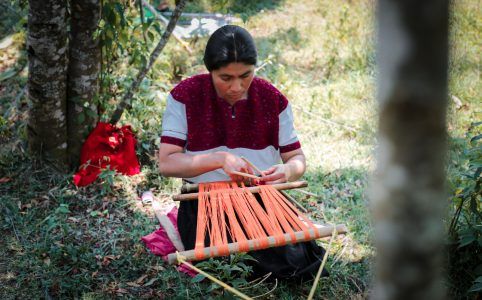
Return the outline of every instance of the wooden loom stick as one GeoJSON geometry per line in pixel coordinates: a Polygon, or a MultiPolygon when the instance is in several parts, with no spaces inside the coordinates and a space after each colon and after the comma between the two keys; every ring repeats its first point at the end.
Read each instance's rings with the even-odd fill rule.
{"type": "Polygon", "coordinates": [[[296,190],[296,192],[297,192],[310,196],[320,199],[323,197],[321,196],[311,192],[299,189],[300,190],[296,190]]]}
{"type": "Polygon", "coordinates": [[[259,179],[259,177],[258,176],[247,173],[237,171],[233,171],[230,173],[234,174],[248,178],[255,179],[259,179]]]}
{"type": "MultiPolygon", "coordinates": [[[[307,185],[309,184],[305,181],[297,181],[293,182],[289,182],[270,185],[274,188],[278,190],[286,190],[300,188],[309,186],[307,185]]],[[[173,198],[174,201],[178,201],[197,200],[199,194],[197,193],[190,193],[186,194],[174,195],[173,198]]],[[[253,186],[251,187],[245,187],[252,193],[259,193],[261,187],[257,186],[253,186]]]]}
{"type": "Polygon", "coordinates": [[[164,229],[169,238],[175,247],[177,251],[184,251],[184,246],[177,230],[171,222],[167,215],[162,213],[161,207],[159,202],[156,198],[152,203],[152,207],[155,214],[158,220],[164,229]]]}
{"type": "Polygon", "coordinates": [[[262,176],[264,176],[264,173],[252,163],[246,158],[245,157],[241,157],[242,161],[243,160],[252,168],[262,176]]]}
{"type": "MultiPolygon", "coordinates": [[[[199,188],[198,184],[186,183],[182,185],[181,190],[181,194],[190,193],[198,192],[199,188]]],[[[242,159],[257,172],[262,176],[264,176],[264,172],[263,172],[252,163],[246,158],[245,157],[241,157],[241,159],[242,159]]],[[[259,179],[259,177],[254,178],[257,179],[259,179]]]]}
{"type": "MultiPolygon", "coordinates": [[[[197,193],[199,190],[199,184],[191,183],[184,183],[181,187],[181,194],[192,193],[197,193]]],[[[245,183],[245,186],[250,187],[251,187],[251,185],[247,185],[247,183],[245,183]]]]}
{"type": "Polygon", "coordinates": [[[326,263],[329,252],[330,252],[332,243],[336,235],[336,232],[334,228],[328,246],[325,252],[323,257],[322,262],[319,268],[313,284],[308,297],[307,300],[312,300],[322,273],[324,267],[326,263]]]}
{"type": "Polygon", "coordinates": [[[186,183],[181,186],[181,193],[183,194],[190,193],[194,193],[199,191],[199,186],[198,184],[190,183],[186,183]]]}
{"type": "Polygon", "coordinates": [[[290,201],[295,205],[302,211],[305,213],[306,213],[309,211],[304,207],[292,197],[284,191],[280,190],[280,192],[286,199],[290,201]]]}
{"type": "MultiPolygon", "coordinates": [[[[335,229],[338,234],[346,233],[347,229],[345,225],[328,225],[320,228],[316,228],[316,235],[314,229],[311,228],[308,230],[309,234],[309,238],[307,238],[304,231],[295,232],[295,239],[293,242],[289,233],[283,234],[284,239],[290,244],[307,241],[315,239],[317,234],[319,238],[330,236],[335,229]]],[[[206,258],[224,256],[218,252],[218,247],[207,247],[202,250],[206,258]]],[[[178,253],[181,255],[188,261],[193,261],[197,260],[195,254],[195,249],[178,253]]],[[[266,249],[261,247],[260,241],[255,239],[256,240],[248,240],[249,251],[264,249],[266,249]]],[[[237,242],[227,244],[229,254],[239,253],[239,243],[237,242]]],[[[173,264],[177,262],[177,253],[172,253],[168,255],[168,263],[173,264]]],[[[280,246],[276,244],[275,237],[271,236],[267,237],[269,246],[270,247],[280,246]]]]}

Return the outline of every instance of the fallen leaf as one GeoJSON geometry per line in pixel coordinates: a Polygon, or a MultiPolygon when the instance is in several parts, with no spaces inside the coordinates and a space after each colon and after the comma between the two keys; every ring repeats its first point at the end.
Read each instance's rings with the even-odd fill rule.
{"type": "Polygon", "coordinates": [[[48,258],[46,258],[42,261],[48,266],[49,266],[51,262],[50,259],[51,258],[46,257],[48,258]]]}
{"type": "Polygon", "coordinates": [[[142,286],[146,287],[152,285],[153,283],[159,279],[160,278],[153,278],[151,279],[142,286]]]}
{"type": "Polygon", "coordinates": [[[104,257],[102,262],[102,266],[104,266],[104,267],[109,265],[111,261],[112,260],[107,259],[109,258],[104,257]]]}
{"type": "Polygon", "coordinates": [[[68,217],[68,220],[74,223],[77,223],[81,220],[78,218],[72,217],[68,217]]]}
{"type": "Polygon", "coordinates": [[[110,260],[115,260],[119,258],[121,256],[119,255],[115,255],[117,256],[111,255],[107,255],[103,258],[106,258],[110,260]]]}
{"type": "Polygon", "coordinates": [[[120,293],[127,294],[128,292],[126,289],[120,288],[115,291],[118,293],[120,293]]]}
{"type": "Polygon", "coordinates": [[[0,49],[5,49],[9,47],[9,46],[13,44],[13,35],[10,35],[4,38],[0,41],[0,49]]]}
{"type": "Polygon", "coordinates": [[[33,206],[29,203],[25,204],[22,204],[20,208],[21,211],[23,211],[32,207],[33,206]]]}
{"type": "MultiPolygon", "coordinates": [[[[108,266],[112,260],[116,260],[121,257],[119,256],[121,255],[115,255],[117,256],[111,255],[107,255],[103,257],[102,262],[102,266],[108,266]]],[[[97,259],[97,256],[96,257],[97,259]]]]}
{"type": "Polygon", "coordinates": [[[135,287],[140,287],[140,285],[134,282],[128,282],[126,283],[128,286],[135,287]]]}
{"type": "Polygon", "coordinates": [[[140,277],[135,281],[137,284],[142,284],[142,283],[147,276],[148,278],[148,275],[144,275],[140,277]]]}
{"type": "Polygon", "coordinates": [[[157,266],[153,266],[149,268],[154,270],[158,271],[162,271],[166,269],[162,266],[158,265],[157,266]]]}
{"type": "Polygon", "coordinates": [[[5,183],[11,181],[11,178],[7,177],[3,177],[1,178],[0,179],[0,183],[5,183]]]}

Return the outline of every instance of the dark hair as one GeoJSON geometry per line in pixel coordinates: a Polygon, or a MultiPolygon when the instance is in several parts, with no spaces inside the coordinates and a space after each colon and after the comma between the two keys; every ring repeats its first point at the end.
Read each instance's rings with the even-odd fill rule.
{"type": "Polygon", "coordinates": [[[244,28],[234,25],[226,25],[216,30],[210,37],[205,48],[204,61],[206,68],[210,71],[218,69],[234,62],[241,62],[250,65],[256,65],[257,61],[257,50],[252,36],[244,28]]]}

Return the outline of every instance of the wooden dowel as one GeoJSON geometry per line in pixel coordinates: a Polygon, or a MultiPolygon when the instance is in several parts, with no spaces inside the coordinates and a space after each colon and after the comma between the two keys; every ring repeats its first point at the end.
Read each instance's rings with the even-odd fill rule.
{"type": "Polygon", "coordinates": [[[190,183],[186,183],[181,186],[181,192],[182,194],[191,193],[195,193],[199,191],[199,185],[197,184],[190,183]]]}
{"type": "MultiPolygon", "coordinates": [[[[307,185],[309,184],[305,181],[297,181],[293,182],[289,182],[270,185],[274,188],[278,190],[286,190],[300,188],[309,186],[307,185]]],[[[197,200],[198,198],[198,193],[190,193],[186,194],[182,194],[173,196],[173,200],[176,201],[197,200]]],[[[251,187],[247,187],[248,190],[252,193],[259,193],[261,187],[257,186],[253,186],[251,187]]]]}
{"type": "Polygon", "coordinates": [[[171,222],[167,215],[162,212],[161,206],[158,200],[156,198],[152,203],[152,208],[158,220],[172,243],[178,251],[184,251],[184,246],[177,230],[171,222]]]}
{"type": "Polygon", "coordinates": [[[284,191],[280,190],[279,192],[288,200],[290,201],[305,213],[306,213],[309,211],[304,207],[292,197],[284,191]]]}
{"type": "Polygon", "coordinates": [[[241,157],[241,159],[242,159],[252,168],[262,176],[264,176],[264,173],[252,163],[246,158],[245,157],[241,157]]]}
{"type": "MultiPolygon", "coordinates": [[[[186,183],[181,186],[181,194],[192,193],[197,193],[199,190],[199,184],[190,183],[186,183]]],[[[245,186],[252,186],[247,183],[245,183],[245,186]]]]}
{"type": "MultiPolygon", "coordinates": [[[[314,229],[308,229],[309,237],[307,238],[304,231],[295,232],[295,240],[292,242],[290,234],[283,234],[286,244],[292,244],[312,240],[316,238],[315,231],[314,229]]],[[[315,228],[318,234],[318,238],[325,237],[332,235],[334,229],[332,225],[315,228]]],[[[219,252],[217,247],[208,247],[203,249],[204,255],[203,259],[211,257],[217,257],[222,256],[219,252]]],[[[248,240],[249,251],[264,249],[260,240],[254,239],[256,240],[248,240]]],[[[194,261],[198,260],[195,255],[195,249],[178,253],[188,261],[194,261]]],[[[239,253],[239,242],[228,244],[228,248],[229,254],[239,253]]],[[[335,225],[335,231],[339,234],[347,233],[347,229],[345,225],[335,225]]],[[[170,265],[177,262],[177,253],[172,253],[168,255],[168,261],[170,265]]],[[[276,245],[275,237],[270,236],[268,239],[268,248],[283,245],[276,245]]]]}
{"type": "Polygon", "coordinates": [[[230,173],[237,175],[247,178],[255,179],[259,179],[259,177],[255,175],[247,173],[237,171],[233,171],[230,173]]]}
{"type": "Polygon", "coordinates": [[[306,195],[321,199],[323,197],[321,196],[311,192],[299,189],[300,190],[296,190],[296,192],[302,193],[306,195]]]}
{"type": "MultiPolygon", "coordinates": [[[[181,186],[181,192],[182,194],[191,193],[197,193],[199,190],[199,185],[197,184],[193,184],[187,183],[181,186]]],[[[290,201],[295,205],[302,211],[307,214],[308,210],[304,207],[297,201],[291,196],[282,190],[280,190],[281,194],[283,194],[284,197],[290,201]]]]}

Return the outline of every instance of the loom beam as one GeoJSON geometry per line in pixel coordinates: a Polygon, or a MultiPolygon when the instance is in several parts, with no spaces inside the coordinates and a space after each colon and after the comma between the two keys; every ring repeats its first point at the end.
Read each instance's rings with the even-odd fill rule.
{"type": "MultiPolygon", "coordinates": [[[[271,236],[267,237],[268,241],[268,248],[312,240],[317,238],[314,229],[309,229],[309,238],[306,238],[304,231],[295,232],[295,239],[293,242],[289,233],[283,234],[284,238],[287,242],[282,245],[276,245],[275,238],[271,236]]],[[[333,225],[329,225],[317,228],[319,238],[331,236],[333,232],[333,225]]],[[[208,247],[203,249],[205,258],[224,256],[224,254],[219,254],[217,247],[208,247]]],[[[195,249],[181,252],[179,252],[179,255],[183,256],[186,261],[194,261],[198,260],[195,255],[195,249]]],[[[248,240],[249,251],[267,249],[261,247],[259,240],[248,240]]],[[[240,253],[238,242],[228,244],[228,248],[229,254],[240,253]]],[[[345,225],[335,225],[335,229],[338,234],[343,234],[347,232],[347,229],[345,225]]],[[[177,253],[172,253],[168,255],[168,263],[173,264],[177,262],[177,253]]]]}
{"type": "MultiPolygon", "coordinates": [[[[274,188],[278,190],[286,190],[298,188],[307,187],[308,183],[305,181],[297,181],[293,182],[290,182],[270,185],[274,188]]],[[[174,201],[180,201],[197,200],[198,198],[198,193],[190,193],[186,194],[174,195],[173,198],[174,201]]],[[[259,193],[260,189],[258,186],[254,186],[250,187],[245,187],[252,193],[259,193]]],[[[190,184],[188,187],[186,186],[185,190],[193,191],[197,189],[198,189],[197,185],[190,184]]]]}

